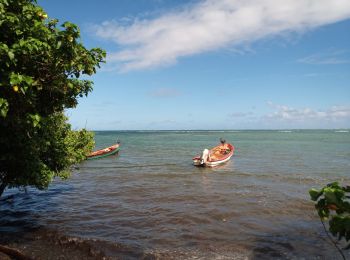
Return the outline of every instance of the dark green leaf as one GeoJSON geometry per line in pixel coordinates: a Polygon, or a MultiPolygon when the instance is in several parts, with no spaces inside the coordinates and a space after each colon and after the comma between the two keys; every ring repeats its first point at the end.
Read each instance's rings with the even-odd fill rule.
{"type": "Polygon", "coordinates": [[[322,194],[323,193],[315,189],[310,189],[309,192],[309,194],[311,198],[313,201],[317,201],[318,199],[322,194]]]}

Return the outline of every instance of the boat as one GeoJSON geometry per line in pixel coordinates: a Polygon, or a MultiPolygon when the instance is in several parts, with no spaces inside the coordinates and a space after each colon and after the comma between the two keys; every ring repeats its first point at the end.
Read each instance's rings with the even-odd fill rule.
{"type": "Polygon", "coordinates": [[[199,155],[193,158],[192,159],[195,166],[213,167],[219,165],[228,161],[233,156],[235,148],[232,144],[227,144],[227,150],[223,152],[222,152],[221,148],[220,150],[221,145],[215,147],[211,149],[210,150],[206,149],[202,152],[202,155],[199,155]]]}
{"type": "Polygon", "coordinates": [[[120,147],[120,142],[109,147],[95,151],[86,156],[88,160],[101,158],[109,156],[115,154],[119,151],[120,147]]]}

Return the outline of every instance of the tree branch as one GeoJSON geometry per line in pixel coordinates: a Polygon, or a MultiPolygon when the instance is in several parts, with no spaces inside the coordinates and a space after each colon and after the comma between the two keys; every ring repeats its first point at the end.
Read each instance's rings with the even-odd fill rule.
{"type": "Polygon", "coordinates": [[[339,252],[344,260],[346,260],[345,256],[342,251],[338,246],[337,244],[332,238],[329,234],[326,228],[324,223],[320,217],[320,219],[322,224],[325,232],[330,241],[331,241],[336,248],[339,252]]]}

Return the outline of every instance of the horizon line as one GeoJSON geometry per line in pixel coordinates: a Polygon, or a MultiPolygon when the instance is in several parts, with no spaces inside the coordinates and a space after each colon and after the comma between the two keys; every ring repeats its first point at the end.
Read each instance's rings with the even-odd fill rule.
{"type": "MultiPolygon", "coordinates": [[[[346,130],[350,131],[350,128],[278,128],[274,129],[112,129],[108,130],[106,129],[100,130],[92,129],[88,131],[97,131],[95,132],[102,131],[144,131],[142,132],[149,131],[149,132],[156,131],[290,131],[311,130],[346,130]]],[[[85,128],[80,128],[83,129],[85,128]]]]}

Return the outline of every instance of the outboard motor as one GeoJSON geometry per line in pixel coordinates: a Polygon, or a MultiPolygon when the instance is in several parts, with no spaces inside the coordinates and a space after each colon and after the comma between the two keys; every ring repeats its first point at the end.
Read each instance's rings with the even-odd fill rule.
{"type": "Polygon", "coordinates": [[[209,158],[209,153],[210,153],[208,149],[204,149],[201,155],[200,160],[201,165],[205,164],[208,160],[209,158]]]}

